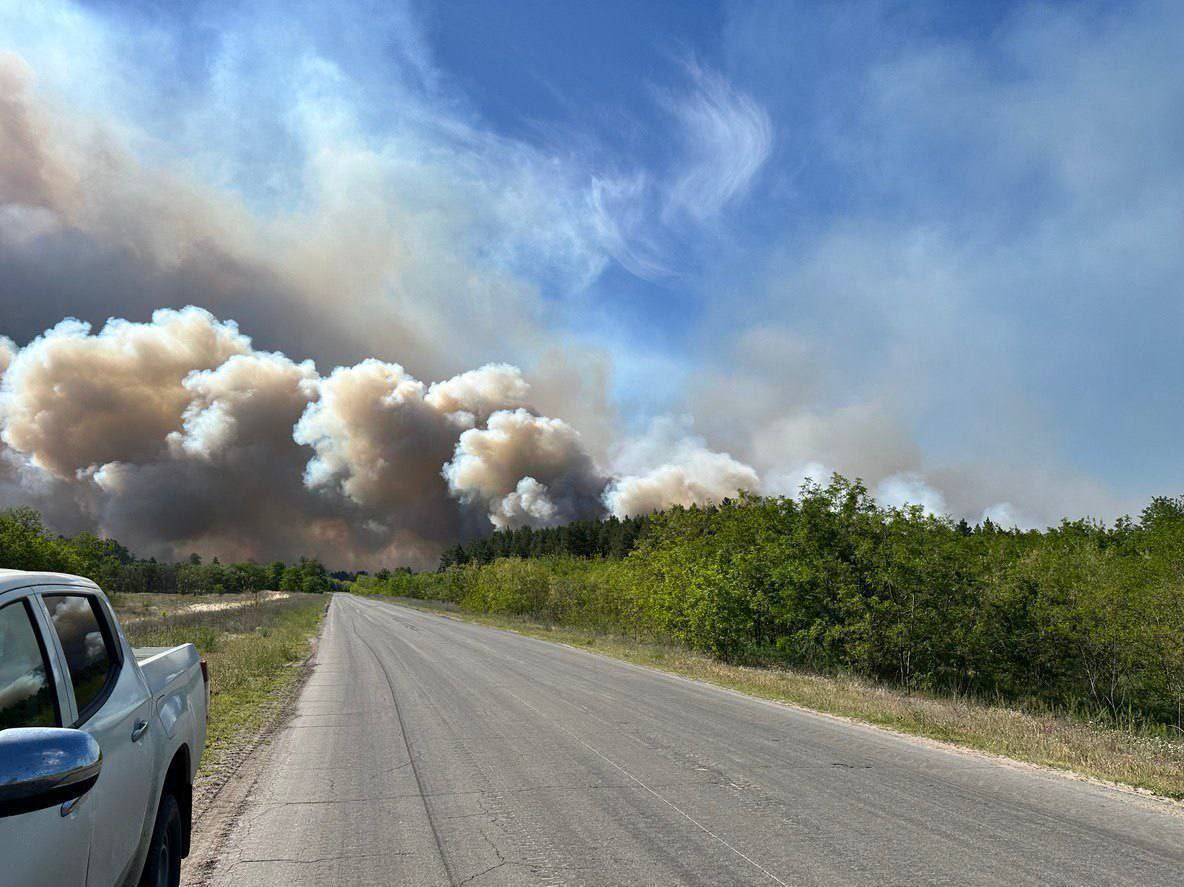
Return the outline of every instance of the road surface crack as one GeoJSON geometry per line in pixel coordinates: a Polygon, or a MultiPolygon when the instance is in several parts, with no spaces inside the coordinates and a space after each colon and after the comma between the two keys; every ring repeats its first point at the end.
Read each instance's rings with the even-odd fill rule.
{"type": "Polygon", "coordinates": [[[455,887],[464,887],[474,881],[483,876],[512,863],[503,859],[503,860],[483,870],[478,872],[459,882],[455,887]]]}
{"type": "Polygon", "coordinates": [[[383,675],[387,684],[404,745],[407,750],[411,768],[420,796],[437,851],[440,857],[449,884],[456,884],[456,879],[444,848],[443,843],[428,797],[422,776],[416,762],[416,757],[411,748],[405,724],[391,677],[381,659],[373,647],[355,628],[354,633],[371,654],[383,675]]]}

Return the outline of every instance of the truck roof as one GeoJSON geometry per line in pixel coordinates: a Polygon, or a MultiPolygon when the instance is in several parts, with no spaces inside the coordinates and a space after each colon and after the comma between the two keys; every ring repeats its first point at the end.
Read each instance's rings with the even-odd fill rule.
{"type": "Polygon", "coordinates": [[[39,585],[66,585],[98,588],[91,580],[75,575],[62,573],[27,571],[7,569],[0,569],[0,593],[17,588],[39,585]]]}

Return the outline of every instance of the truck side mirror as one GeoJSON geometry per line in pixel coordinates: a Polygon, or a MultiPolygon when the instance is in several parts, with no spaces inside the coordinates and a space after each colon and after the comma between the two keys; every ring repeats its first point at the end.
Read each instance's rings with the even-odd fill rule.
{"type": "Polygon", "coordinates": [[[102,757],[99,745],[91,735],[81,730],[58,728],[9,728],[0,731],[0,818],[48,808],[83,796],[99,778],[102,757]]]}

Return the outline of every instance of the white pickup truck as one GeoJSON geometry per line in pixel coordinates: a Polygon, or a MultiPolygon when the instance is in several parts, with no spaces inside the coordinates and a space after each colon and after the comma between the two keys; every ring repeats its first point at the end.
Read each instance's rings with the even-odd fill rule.
{"type": "Polygon", "coordinates": [[[51,886],[179,885],[181,860],[188,852],[193,781],[205,743],[209,685],[205,665],[192,643],[170,648],[132,649],[103,592],[91,581],[71,575],[0,570],[0,883],[9,887],[51,886]]]}

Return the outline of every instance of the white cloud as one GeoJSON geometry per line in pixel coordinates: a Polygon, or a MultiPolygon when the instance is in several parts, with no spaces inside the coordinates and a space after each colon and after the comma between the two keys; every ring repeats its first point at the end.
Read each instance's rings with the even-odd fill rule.
{"type": "Polygon", "coordinates": [[[736,88],[720,74],[691,62],[686,67],[692,81],[692,91],[667,101],[667,106],[680,125],[684,154],[669,186],[665,200],[664,217],[669,220],[682,213],[697,221],[704,221],[746,193],[769,157],[773,147],[773,125],[768,113],[754,98],[736,88]]]}

